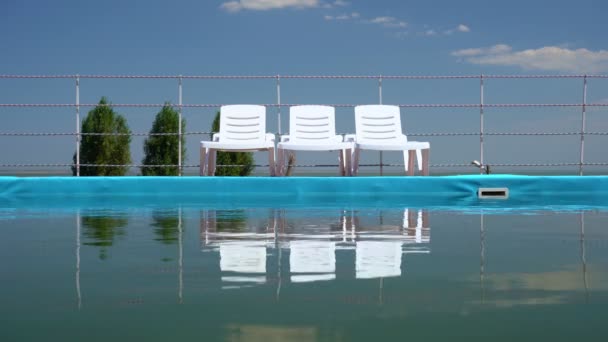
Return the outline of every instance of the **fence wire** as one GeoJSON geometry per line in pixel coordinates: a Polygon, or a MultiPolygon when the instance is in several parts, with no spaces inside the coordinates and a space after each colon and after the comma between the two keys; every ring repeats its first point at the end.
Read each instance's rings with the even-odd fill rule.
{"type": "MultiPolygon", "coordinates": [[[[0,132],[0,136],[87,136],[170,136],[178,136],[180,133],[143,133],[139,132],[131,133],[85,133],[63,132],[0,132]]],[[[573,135],[580,136],[581,134],[588,135],[608,135],[608,132],[583,132],[585,133],[580,132],[484,132],[483,135],[488,136],[564,136],[573,135]]],[[[478,136],[482,134],[478,132],[433,132],[429,133],[410,133],[406,136],[415,137],[450,136],[478,136]]],[[[180,134],[184,135],[210,135],[218,132],[194,131],[196,132],[186,132],[180,134]]],[[[347,135],[352,133],[340,133],[337,135],[347,135]]],[[[275,134],[278,136],[282,136],[282,134],[275,134]]]]}
{"type": "MultiPolygon", "coordinates": [[[[582,103],[496,103],[492,104],[484,103],[483,81],[489,79],[584,79],[584,95],[586,93],[587,79],[608,79],[608,75],[485,75],[314,75],[98,75],[94,74],[44,75],[18,75],[0,74],[0,79],[76,79],[77,96],[76,103],[0,103],[0,108],[75,108],[78,114],[80,107],[96,107],[100,106],[134,108],[152,108],[163,107],[168,104],[142,103],[102,104],[95,103],[79,104],[78,89],[79,79],[169,79],[178,80],[180,93],[183,79],[202,80],[276,80],[277,88],[277,103],[260,104],[267,107],[277,108],[280,116],[281,108],[295,106],[303,104],[280,103],[280,79],[318,79],[379,80],[380,103],[382,98],[382,80],[392,79],[397,80],[424,80],[475,79],[480,80],[481,101],[477,103],[425,103],[421,104],[409,103],[396,105],[402,108],[457,108],[480,109],[481,127],[479,132],[422,132],[408,133],[409,137],[441,137],[476,136],[480,137],[481,163],[484,164],[483,138],[489,136],[581,136],[580,161],[575,163],[502,163],[490,164],[491,167],[545,167],[578,166],[582,175],[582,166],[606,166],[608,163],[596,163],[584,162],[584,136],[607,136],[608,132],[587,132],[585,126],[585,109],[593,107],[603,108],[608,106],[607,102],[593,103],[586,103],[586,95],[583,96],[582,103]],[[549,108],[582,108],[582,130],[573,132],[483,132],[483,110],[489,108],[529,108],[549,108]]],[[[76,136],[79,142],[81,137],[92,136],[166,136],[212,135],[212,132],[153,133],[145,132],[117,133],[82,133],[78,132],[0,132],[0,137],[70,136],[76,136]]],[[[159,167],[198,168],[201,165],[154,165],[132,164],[125,165],[103,164],[37,163],[39,164],[15,163],[16,164],[0,164],[3,168],[22,167],[124,167],[134,168],[159,167]]],[[[180,95],[180,104],[170,106],[181,109],[190,108],[218,108],[227,104],[182,104],[180,95]]],[[[471,163],[445,163],[429,165],[436,168],[471,167],[471,163]]],[[[362,164],[361,167],[397,167],[404,167],[403,164],[383,163],[381,158],[378,164],[362,164]]],[[[337,164],[300,164],[294,166],[299,168],[337,167],[337,164]]],[[[358,104],[324,104],[338,108],[352,108],[358,104]]],[[[245,165],[217,165],[224,167],[241,167],[245,165]]],[[[268,167],[268,165],[253,165],[257,167],[268,167]]],[[[279,126],[277,137],[281,137],[279,126]]]]}
{"type": "MultiPolygon", "coordinates": [[[[485,164],[491,167],[550,167],[573,166],[580,166],[580,163],[567,163],[493,163],[485,164]]],[[[155,165],[133,164],[79,164],[80,167],[117,167],[140,168],[165,167],[181,167],[177,164],[163,164],[155,165]]],[[[76,164],[62,163],[44,163],[32,164],[23,163],[19,164],[0,164],[0,168],[10,168],[21,167],[25,168],[38,167],[76,167],[76,164]]],[[[466,167],[473,167],[472,163],[441,163],[439,164],[430,164],[430,167],[443,168],[466,167]]],[[[338,168],[339,164],[297,164],[293,167],[308,168],[338,168]]],[[[384,164],[359,164],[359,167],[405,167],[405,164],[382,163],[384,164]]],[[[251,165],[222,165],[218,164],[217,167],[238,167],[253,166],[257,168],[266,168],[270,165],[259,164],[251,165]]],[[[608,166],[608,162],[584,162],[582,166],[608,166]]],[[[199,168],[201,165],[181,165],[182,168],[199,168]]]]}

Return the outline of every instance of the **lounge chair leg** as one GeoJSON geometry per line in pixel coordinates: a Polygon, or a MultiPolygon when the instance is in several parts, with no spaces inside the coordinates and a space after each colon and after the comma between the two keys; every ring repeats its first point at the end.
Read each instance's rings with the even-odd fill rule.
{"type": "Polygon", "coordinates": [[[215,175],[216,167],[216,150],[214,149],[208,149],[208,155],[209,153],[207,167],[207,172],[208,176],[213,176],[215,175]]]}
{"type": "Polygon", "coordinates": [[[408,153],[407,171],[407,175],[412,176],[414,175],[414,164],[415,150],[409,150],[408,153]]]}
{"type": "Polygon", "coordinates": [[[338,151],[339,157],[339,172],[340,176],[345,176],[344,159],[344,150],[340,150],[338,151]]]}
{"type": "Polygon", "coordinates": [[[276,174],[275,155],[274,148],[270,148],[268,149],[269,157],[269,170],[270,176],[274,177],[276,174]]]}
{"type": "Polygon", "coordinates": [[[345,171],[347,176],[352,176],[352,162],[351,158],[352,154],[352,150],[351,149],[347,149],[343,152],[345,153],[344,159],[344,163],[345,171]]]}
{"type": "Polygon", "coordinates": [[[285,154],[284,150],[279,148],[278,150],[277,148],[277,157],[276,170],[276,174],[279,176],[284,176],[284,170],[285,154]]]}
{"type": "Polygon", "coordinates": [[[409,152],[408,150],[404,150],[403,152],[404,162],[404,166],[405,174],[408,174],[409,166],[409,152]]]}
{"type": "Polygon", "coordinates": [[[200,150],[200,159],[199,172],[199,176],[206,176],[206,169],[205,171],[207,153],[206,152],[206,148],[201,147],[200,150]]]}
{"type": "Polygon", "coordinates": [[[417,149],[416,152],[416,158],[418,167],[418,171],[422,171],[423,167],[422,165],[423,163],[421,150],[419,149],[417,149]]]}
{"type": "Polygon", "coordinates": [[[430,172],[430,163],[429,161],[430,149],[425,149],[423,150],[422,151],[422,172],[423,176],[428,176],[430,172]]]}
{"type": "Polygon", "coordinates": [[[353,153],[352,164],[352,175],[355,176],[358,174],[359,161],[360,153],[360,149],[356,148],[355,148],[353,153]]]}

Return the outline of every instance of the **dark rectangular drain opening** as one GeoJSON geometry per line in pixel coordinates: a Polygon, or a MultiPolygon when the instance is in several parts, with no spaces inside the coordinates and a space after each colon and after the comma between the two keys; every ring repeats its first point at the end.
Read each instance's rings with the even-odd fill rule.
{"type": "Polygon", "coordinates": [[[479,188],[478,191],[478,198],[483,199],[507,199],[509,195],[509,189],[507,188],[479,188]]]}

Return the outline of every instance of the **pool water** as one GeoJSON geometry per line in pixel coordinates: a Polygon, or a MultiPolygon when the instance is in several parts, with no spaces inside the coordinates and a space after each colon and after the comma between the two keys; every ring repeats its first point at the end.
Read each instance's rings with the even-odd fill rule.
{"type": "Polygon", "coordinates": [[[466,211],[417,208],[307,208],[272,208],[214,209],[128,206],[91,209],[0,209],[0,257],[2,261],[0,289],[0,341],[76,340],[81,341],[134,340],[158,341],[177,340],[226,341],[367,341],[468,339],[485,341],[564,340],[604,341],[608,335],[608,228],[608,211],[591,209],[580,211],[471,209],[466,211]]]}

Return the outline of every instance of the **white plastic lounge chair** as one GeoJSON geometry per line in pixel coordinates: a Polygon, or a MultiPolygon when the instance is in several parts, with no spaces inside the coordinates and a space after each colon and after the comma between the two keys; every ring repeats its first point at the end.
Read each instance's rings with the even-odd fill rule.
{"type": "Polygon", "coordinates": [[[212,141],[201,141],[200,160],[200,175],[214,176],[215,172],[216,151],[241,152],[247,152],[268,150],[269,156],[269,167],[271,176],[275,176],[274,134],[266,133],[266,107],[258,105],[227,105],[220,108],[220,132],[213,135],[212,141]]]}
{"type": "Polygon", "coordinates": [[[430,144],[427,142],[408,141],[406,136],[402,132],[400,110],[398,106],[386,105],[364,105],[355,107],[355,113],[356,135],[347,135],[346,140],[355,142],[355,146],[352,159],[352,174],[356,175],[358,171],[359,158],[360,150],[399,151],[403,151],[404,158],[405,172],[409,175],[414,175],[414,170],[413,159],[415,154],[417,158],[418,168],[424,176],[429,174],[429,158],[430,144]]]}
{"type": "Polygon", "coordinates": [[[290,130],[289,135],[282,136],[277,148],[278,160],[278,172],[281,176],[285,174],[285,167],[286,151],[339,151],[340,175],[350,175],[350,159],[352,154],[353,142],[344,142],[342,137],[335,134],[335,109],[330,106],[314,105],[290,106],[290,130]]]}

